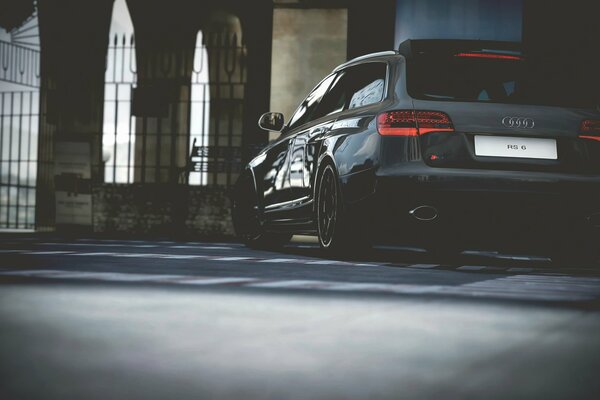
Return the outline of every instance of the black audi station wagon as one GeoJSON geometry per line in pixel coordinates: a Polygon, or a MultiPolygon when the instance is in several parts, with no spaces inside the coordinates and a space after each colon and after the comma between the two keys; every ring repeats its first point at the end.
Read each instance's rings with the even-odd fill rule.
{"type": "Polygon", "coordinates": [[[554,258],[583,256],[587,260],[597,256],[600,221],[600,114],[597,94],[546,82],[531,69],[517,43],[457,40],[413,40],[402,43],[398,50],[367,55],[342,64],[316,86],[287,121],[281,113],[266,113],[259,119],[260,128],[282,133],[247,165],[235,187],[232,214],[236,232],[249,246],[270,247],[283,244],[294,234],[317,234],[322,249],[348,251],[379,243],[417,245],[443,254],[475,246],[479,248],[519,247],[550,252],[554,258]]]}

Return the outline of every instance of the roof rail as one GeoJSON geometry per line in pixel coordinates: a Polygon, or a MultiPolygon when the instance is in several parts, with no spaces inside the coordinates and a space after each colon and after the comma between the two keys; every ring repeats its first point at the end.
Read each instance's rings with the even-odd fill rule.
{"type": "Polygon", "coordinates": [[[392,51],[385,51],[372,53],[360,56],[352,59],[334,68],[333,72],[335,72],[355,62],[374,57],[383,56],[387,56],[396,55],[399,53],[396,51],[390,50],[392,51]]]}

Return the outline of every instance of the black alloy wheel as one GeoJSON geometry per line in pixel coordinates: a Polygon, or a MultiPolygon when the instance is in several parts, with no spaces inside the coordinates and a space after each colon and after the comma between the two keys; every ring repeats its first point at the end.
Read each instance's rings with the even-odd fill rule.
{"type": "Polygon", "coordinates": [[[319,181],[317,201],[317,225],[319,242],[322,248],[327,249],[331,249],[338,245],[340,234],[338,233],[340,212],[340,202],[339,193],[336,175],[331,165],[327,165],[322,172],[319,181]]]}

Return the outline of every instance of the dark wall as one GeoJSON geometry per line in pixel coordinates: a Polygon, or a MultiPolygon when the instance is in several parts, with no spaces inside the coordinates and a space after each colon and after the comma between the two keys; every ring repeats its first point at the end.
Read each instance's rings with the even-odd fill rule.
{"type": "Polygon", "coordinates": [[[600,23],[598,23],[598,0],[574,0],[558,2],[554,2],[539,0],[525,0],[523,12],[523,44],[527,61],[542,84],[541,90],[553,90],[560,86],[562,91],[573,91],[578,96],[592,96],[596,104],[600,104],[600,23]]]}
{"type": "Polygon", "coordinates": [[[0,0],[0,26],[6,30],[9,31],[19,26],[30,16],[31,16],[35,9],[33,0],[0,0]]]}
{"type": "Polygon", "coordinates": [[[370,1],[360,0],[350,0],[348,3],[348,38],[347,51],[349,59],[366,54],[381,51],[394,50],[394,31],[396,11],[396,0],[374,0],[370,1]]]}

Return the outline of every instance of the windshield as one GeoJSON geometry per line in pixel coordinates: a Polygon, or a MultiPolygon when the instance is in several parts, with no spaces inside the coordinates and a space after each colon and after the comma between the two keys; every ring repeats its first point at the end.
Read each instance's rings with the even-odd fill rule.
{"type": "Polygon", "coordinates": [[[490,58],[455,55],[448,56],[430,55],[420,55],[407,62],[407,79],[408,91],[411,97],[424,100],[486,102],[541,105],[582,108],[595,108],[599,93],[594,93],[593,86],[574,71],[562,68],[554,68],[550,65],[537,65],[529,64],[519,56],[506,56],[506,58],[490,58]]]}

